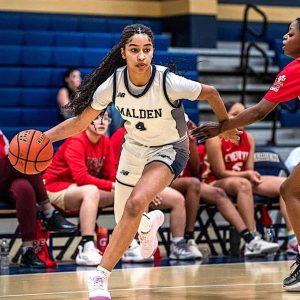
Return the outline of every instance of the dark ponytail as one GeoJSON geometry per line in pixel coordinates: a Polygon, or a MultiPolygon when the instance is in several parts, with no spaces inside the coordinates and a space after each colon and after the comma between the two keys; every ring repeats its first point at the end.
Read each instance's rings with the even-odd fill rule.
{"type": "Polygon", "coordinates": [[[300,32],[300,18],[298,18],[296,20],[298,25],[298,29],[300,32]]]}
{"type": "Polygon", "coordinates": [[[154,38],[153,33],[151,29],[141,24],[134,24],[125,27],[121,35],[120,42],[116,45],[113,48],[107,55],[96,69],[86,78],[82,82],[77,92],[71,101],[67,108],[74,111],[75,115],[79,115],[86,108],[91,104],[93,100],[93,96],[97,88],[114,73],[115,70],[121,67],[126,65],[126,60],[123,59],[121,55],[121,48],[125,48],[125,46],[128,42],[129,38],[136,34],[146,34],[151,40],[154,47],[154,38]]]}

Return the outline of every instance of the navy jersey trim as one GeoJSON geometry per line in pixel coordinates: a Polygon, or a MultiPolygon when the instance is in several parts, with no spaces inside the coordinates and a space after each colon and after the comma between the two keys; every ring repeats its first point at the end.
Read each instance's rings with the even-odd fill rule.
{"type": "Polygon", "coordinates": [[[154,80],[156,72],[156,68],[155,65],[152,65],[152,73],[150,79],[145,88],[142,92],[141,94],[135,95],[130,92],[128,81],[127,68],[128,67],[125,67],[124,72],[124,80],[125,86],[129,94],[134,97],[137,98],[141,97],[147,93],[147,92],[150,88],[154,80]]]}
{"type": "Polygon", "coordinates": [[[178,100],[178,104],[177,105],[172,103],[170,100],[170,99],[167,93],[166,84],[166,77],[169,72],[169,69],[166,69],[163,74],[163,91],[166,99],[171,106],[171,107],[175,108],[179,108],[181,106],[181,102],[182,101],[178,100]]]}
{"type": "Polygon", "coordinates": [[[116,178],[116,181],[120,184],[126,186],[134,188],[133,187],[135,186],[127,184],[126,184],[122,182],[116,178]]]}
{"type": "Polygon", "coordinates": [[[163,161],[158,159],[154,160],[153,160],[146,164],[145,163],[145,167],[150,164],[154,162],[159,162],[167,166],[170,170],[172,174],[176,174],[175,173],[173,169],[170,165],[163,161]]]}
{"type": "Polygon", "coordinates": [[[113,75],[113,92],[112,99],[112,103],[115,104],[116,93],[117,87],[116,88],[117,82],[117,77],[116,70],[113,75]]]}

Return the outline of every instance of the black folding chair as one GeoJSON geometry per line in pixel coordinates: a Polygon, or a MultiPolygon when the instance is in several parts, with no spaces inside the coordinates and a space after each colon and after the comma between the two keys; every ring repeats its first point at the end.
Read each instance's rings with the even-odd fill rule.
{"type": "MultiPolygon", "coordinates": [[[[271,149],[266,147],[257,147],[254,154],[254,169],[262,175],[279,176],[289,176],[289,171],[278,153],[271,149]]],[[[255,213],[258,229],[263,233],[263,229],[265,224],[260,220],[263,216],[265,211],[276,210],[280,210],[279,201],[279,197],[273,198],[258,195],[254,195],[255,209],[255,213]]],[[[285,224],[276,221],[276,222],[270,225],[274,228],[274,239],[277,240],[278,238],[278,232],[280,228],[285,228],[285,224]]]]}

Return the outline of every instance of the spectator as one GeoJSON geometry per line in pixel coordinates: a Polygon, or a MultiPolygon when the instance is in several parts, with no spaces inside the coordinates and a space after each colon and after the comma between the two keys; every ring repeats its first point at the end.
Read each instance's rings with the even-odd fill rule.
{"type": "Polygon", "coordinates": [[[42,213],[41,213],[45,227],[49,230],[64,232],[73,232],[77,227],[73,224],[65,220],[61,215],[50,203],[40,174],[34,175],[26,175],[18,172],[12,167],[8,159],[8,141],[0,129],[0,194],[2,199],[12,202],[16,209],[17,218],[19,223],[19,228],[22,244],[21,267],[44,268],[46,267],[45,263],[38,257],[33,248],[33,242],[36,237],[36,229],[38,206],[42,213]]]}
{"type": "Polygon", "coordinates": [[[74,113],[69,109],[65,108],[65,106],[69,104],[72,97],[77,90],[81,83],[81,75],[80,71],[76,68],[69,68],[64,74],[64,80],[63,87],[60,88],[57,94],[57,102],[59,109],[60,115],[63,119],[67,119],[74,116],[74,113]]]}
{"type": "MultiPolygon", "coordinates": [[[[250,243],[254,239],[254,235],[248,230],[246,225],[223,189],[212,186],[204,182],[200,182],[197,178],[201,178],[207,174],[207,163],[204,159],[206,152],[204,145],[197,145],[194,138],[190,137],[190,158],[184,171],[183,176],[176,179],[171,186],[181,191],[185,188],[186,191],[191,191],[196,186],[200,184],[201,188],[201,197],[200,201],[207,204],[216,206],[224,218],[235,227],[246,244],[250,243]]],[[[196,214],[190,213],[192,214],[187,214],[186,228],[185,237],[190,248],[191,249],[198,249],[194,239],[194,227],[196,220],[196,214]]],[[[259,255],[262,253],[246,251],[245,256],[249,257],[259,255]]],[[[186,117],[188,121],[188,128],[191,130],[197,126],[186,117]]]]}
{"type": "MultiPolygon", "coordinates": [[[[172,236],[170,259],[181,260],[189,260],[202,257],[202,255],[198,249],[197,256],[191,250],[186,243],[184,237],[184,231],[186,219],[185,200],[181,193],[170,187],[167,187],[159,194],[155,198],[150,205],[150,208],[163,210],[166,209],[170,209],[170,228],[172,236]]],[[[121,127],[115,132],[111,138],[111,142],[113,147],[115,162],[115,166],[118,166],[121,151],[122,143],[125,133],[125,128],[121,127]]],[[[125,253],[123,257],[123,261],[131,259],[131,261],[141,261],[143,260],[138,248],[136,240],[134,240],[131,244],[129,248],[125,253]]]]}
{"type": "MultiPolygon", "coordinates": [[[[253,214],[249,215],[250,208],[253,209],[253,193],[263,196],[270,197],[280,197],[279,201],[281,212],[286,223],[289,237],[288,252],[297,252],[297,241],[286,212],[286,207],[279,190],[281,184],[285,179],[284,177],[270,176],[261,176],[258,172],[254,171],[254,160],[255,142],[251,135],[244,130],[244,128],[239,128],[242,131],[238,145],[232,143],[218,137],[211,139],[206,142],[208,158],[212,172],[207,175],[207,181],[216,186],[223,188],[226,193],[237,197],[237,203],[239,208],[239,203],[243,205],[240,211],[245,222],[252,231],[255,228],[253,214]]],[[[226,107],[230,116],[233,117],[245,109],[241,103],[231,102],[226,102],[226,107]]]]}
{"type": "Polygon", "coordinates": [[[60,147],[56,153],[51,164],[46,171],[44,175],[46,188],[51,202],[65,211],[73,211],[79,210],[80,224],[82,239],[79,246],[79,251],[75,261],[79,265],[95,265],[99,264],[101,260],[101,256],[95,245],[94,240],[95,226],[98,208],[109,206],[113,204],[113,196],[115,176],[114,161],[109,139],[104,134],[111,120],[106,112],[103,116],[98,116],[90,125],[86,130],[67,139],[60,147]]]}

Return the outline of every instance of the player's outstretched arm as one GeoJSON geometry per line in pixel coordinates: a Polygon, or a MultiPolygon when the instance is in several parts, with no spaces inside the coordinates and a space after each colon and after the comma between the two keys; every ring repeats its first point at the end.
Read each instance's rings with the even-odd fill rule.
{"type": "Polygon", "coordinates": [[[278,104],[278,103],[271,102],[263,98],[259,103],[245,110],[236,116],[218,123],[214,122],[207,122],[202,124],[198,127],[191,131],[191,135],[194,137],[199,137],[203,140],[219,135],[228,130],[232,130],[232,129],[246,126],[262,119],[274,109],[278,104]]]}
{"type": "Polygon", "coordinates": [[[75,117],[68,119],[54,127],[45,132],[46,136],[47,135],[51,142],[59,141],[86,129],[91,123],[101,112],[101,111],[93,109],[90,105],[79,115],[75,117]]]}

